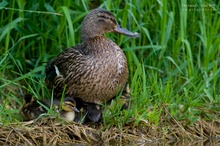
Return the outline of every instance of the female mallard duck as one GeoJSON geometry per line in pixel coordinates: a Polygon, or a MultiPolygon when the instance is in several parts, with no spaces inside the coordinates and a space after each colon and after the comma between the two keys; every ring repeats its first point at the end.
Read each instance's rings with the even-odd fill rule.
{"type": "MultiPolygon", "coordinates": [[[[50,109],[50,101],[48,100],[36,100],[30,95],[26,95],[24,98],[23,106],[21,108],[19,112],[24,121],[27,121],[32,120],[37,118],[42,114],[47,113],[47,109],[46,108],[50,109]]],[[[59,113],[60,117],[61,118],[65,121],[70,122],[74,120],[76,115],[75,112],[79,112],[76,106],[75,100],[72,98],[66,97],[62,103],[61,105],[61,109],[59,113]]],[[[55,100],[54,103],[54,108],[55,112],[58,112],[60,103],[60,101],[55,100]]]]}
{"type": "Polygon", "coordinates": [[[133,33],[123,28],[117,23],[115,18],[112,13],[106,10],[100,9],[94,9],[85,17],[82,23],[81,36],[82,44],[79,44],[72,48],[66,50],[61,53],[55,58],[50,61],[47,65],[45,70],[46,76],[46,84],[49,89],[54,90],[54,96],[60,99],[65,86],[65,95],[71,97],[75,99],[78,98],[84,102],[85,102],[88,109],[93,109],[87,111],[88,116],[93,116],[92,121],[96,122],[99,118],[96,117],[96,113],[99,117],[101,111],[100,108],[96,108],[98,104],[101,104],[106,102],[112,98],[118,93],[120,92],[127,81],[128,77],[128,70],[126,57],[120,47],[112,41],[104,36],[102,35],[108,32],[114,32],[122,34],[131,37],[138,37],[138,33],[133,33]]]}

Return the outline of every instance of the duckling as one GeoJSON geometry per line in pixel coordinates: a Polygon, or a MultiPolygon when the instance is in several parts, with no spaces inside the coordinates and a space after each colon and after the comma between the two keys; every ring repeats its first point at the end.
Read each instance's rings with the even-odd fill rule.
{"type": "MultiPolygon", "coordinates": [[[[39,117],[40,115],[48,112],[46,108],[50,108],[50,102],[49,100],[45,100],[39,99],[41,100],[36,100],[30,95],[26,95],[24,98],[23,106],[21,108],[19,112],[24,121],[27,121],[35,119],[39,117]]],[[[73,121],[75,117],[75,112],[79,112],[76,106],[75,100],[72,98],[66,97],[62,103],[60,113],[59,111],[60,118],[62,118],[64,121],[69,122],[73,121]]],[[[59,109],[59,107],[60,101],[56,100],[54,100],[53,110],[58,113],[59,109]]]]}
{"type": "Polygon", "coordinates": [[[25,94],[23,102],[23,106],[20,108],[19,113],[25,122],[26,121],[32,120],[38,118],[41,114],[46,113],[47,113],[47,109],[45,108],[46,107],[50,108],[50,105],[48,101],[44,100],[35,100],[32,95],[28,95],[30,94],[26,95],[25,94]],[[42,105],[46,106],[44,107],[42,105]]]}
{"type": "Polygon", "coordinates": [[[63,102],[62,105],[62,110],[60,112],[60,116],[64,121],[69,122],[73,122],[76,116],[76,112],[79,113],[79,111],[76,107],[76,103],[74,99],[70,97],[66,97],[63,102]]]}
{"type": "Polygon", "coordinates": [[[126,83],[126,86],[125,84],[121,97],[120,95],[120,99],[119,104],[122,105],[122,110],[127,109],[131,109],[132,105],[130,98],[130,88],[128,83],[126,83]]]}
{"type": "Polygon", "coordinates": [[[122,90],[128,78],[128,70],[126,57],[120,47],[112,41],[104,36],[102,35],[108,32],[114,32],[122,34],[131,37],[135,38],[140,35],[137,33],[133,33],[123,28],[117,23],[115,18],[113,14],[109,11],[97,8],[91,11],[84,19],[82,23],[81,36],[82,44],[79,44],[74,47],[67,49],[62,52],[55,58],[49,61],[45,69],[46,77],[45,81],[48,88],[49,89],[54,91],[54,95],[59,99],[63,92],[65,86],[65,95],[70,97],[77,98],[81,99],[83,103],[87,106],[87,114],[91,119],[93,122],[97,122],[99,118],[102,111],[97,107],[113,98],[114,96],[122,90]]]}
{"type": "MultiPolygon", "coordinates": [[[[122,110],[129,109],[131,109],[132,105],[130,98],[130,90],[129,85],[127,82],[124,87],[121,95],[119,100],[118,100],[117,104],[120,105],[122,110]]],[[[110,105],[112,101],[113,100],[117,97],[115,95],[115,97],[108,101],[107,104],[108,105],[110,105]]]]}

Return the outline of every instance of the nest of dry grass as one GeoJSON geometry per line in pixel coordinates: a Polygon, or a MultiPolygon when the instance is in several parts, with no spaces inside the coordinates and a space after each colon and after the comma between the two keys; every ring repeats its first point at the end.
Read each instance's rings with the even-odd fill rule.
{"type": "Polygon", "coordinates": [[[104,144],[102,143],[111,144],[117,144],[115,143],[126,144],[130,143],[137,144],[144,144],[148,143],[166,141],[173,142],[180,141],[184,139],[190,141],[200,140],[213,139],[220,141],[220,122],[214,121],[209,122],[205,121],[201,121],[197,122],[190,126],[184,125],[184,123],[178,123],[174,121],[165,123],[165,121],[158,126],[153,126],[146,122],[143,122],[138,125],[127,125],[121,128],[113,126],[107,128],[101,125],[103,124],[96,125],[92,124],[88,125],[72,124],[67,124],[59,123],[51,120],[47,120],[46,124],[41,122],[36,123],[32,121],[27,122],[23,122],[19,125],[20,124],[13,124],[6,126],[0,126],[0,145],[6,145],[4,144],[15,145],[21,144],[34,145],[47,145],[70,144],[74,143],[87,144],[104,144]]]}

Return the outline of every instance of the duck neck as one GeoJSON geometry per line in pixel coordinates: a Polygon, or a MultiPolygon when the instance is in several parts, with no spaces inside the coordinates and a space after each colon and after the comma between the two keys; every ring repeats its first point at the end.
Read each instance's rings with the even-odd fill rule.
{"type": "Polygon", "coordinates": [[[97,31],[96,29],[91,29],[93,30],[89,29],[88,30],[88,26],[84,24],[84,26],[81,31],[81,40],[84,42],[90,41],[94,39],[95,38],[99,37],[103,37],[104,32],[97,31]]]}
{"type": "Polygon", "coordinates": [[[98,36],[93,38],[92,38],[85,40],[87,41],[83,40],[85,41],[83,42],[86,47],[85,46],[85,51],[90,53],[91,54],[100,54],[105,53],[109,51],[111,51],[112,45],[112,44],[116,44],[114,42],[103,36],[98,36]]]}

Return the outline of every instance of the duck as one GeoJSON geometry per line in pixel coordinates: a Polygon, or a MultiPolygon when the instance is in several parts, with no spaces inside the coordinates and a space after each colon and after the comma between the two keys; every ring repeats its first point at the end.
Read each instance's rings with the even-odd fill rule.
{"type": "MultiPolygon", "coordinates": [[[[81,39],[82,43],[64,50],[56,57],[52,59],[48,62],[46,66],[45,71],[46,76],[45,81],[47,88],[52,92],[53,90],[55,98],[61,98],[64,91],[65,96],[71,97],[75,99],[79,99],[83,103],[84,107],[87,111],[87,116],[94,122],[99,121],[102,110],[100,106],[114,97],[123,89],[128,79],[128,70],[127,61],[125,55],[120,47],[115,43],[111,40],[105,37],[104,34],[109,32],[113,32],[117,33],[133,38],[139,37],[138,33],[133,33],[122,27],[118,24],[115,17],[111,12],[104,9],[97,8],[93,10],[85,16],[82,22],[81,27],[81,39]]],[[[78,104],[76,100],[77,106],[78,104]]]]}
{"type": "Polygon", "coordinates": [[[76,112],[77,113],[81,112],[76,108],[76,103],[74,99],[70,97],[66,97],[62,103],[61,106],[62,107],[60,113],[59,111],[60,117],[60,118],[67,122],[73,122],[76,116],[76,112]]]}
{"type": "MultiPolygon", "coordinates": [[[[130,99],[130,88],[128,83],[126,83],[122,91],[121,92],[120,97],[117,102],[117,106],[118,104],[120,108],[121,106],[121,110],[125,110],[133,108],[132,107],[132,103],[130,99]]],[[[112,100],[116,99],[117,97],[116,95],[115,97],[108,101],[107,104],[109,106],[111,106],[112,100]]]]}
{"type": "Polygon", "coordinates": [[[23,104],[21,108],[19,109],[19,113],[23,120],[25,121],[29,121],[37,118],[42,114],[47,113],[47,109],[45,108],[50,108],[50,103],[45,100],[35,100],[32,95],[28,94],[24,96],[23,100],[23,104]],[[44,105],[45,107],[42,106],[44,105]]]}
{"type": "MultiPolygon", "coordinates": [[[[24,121],[28,121],[36,119],[41,115],[47,113],[51,106],[51,102],[50,100],[42,99],[33,99],[35,98],[31,95],[25,95],[23,101],[24,99],[23,104],[19,111],[19,113],[24,121]]],[[[76,114],[80,111],[76,108],[76,103],[74,99],[72,98],[66,97],[62,103],[61,104],[61,110],[59,110],[60,102],[61,101],[55,100],[54,100],[52,104],[53,110],[57,113],[59,113],[60,118],[65,121],[68,122],[73,122],[75,118],[76,114]]]]}

